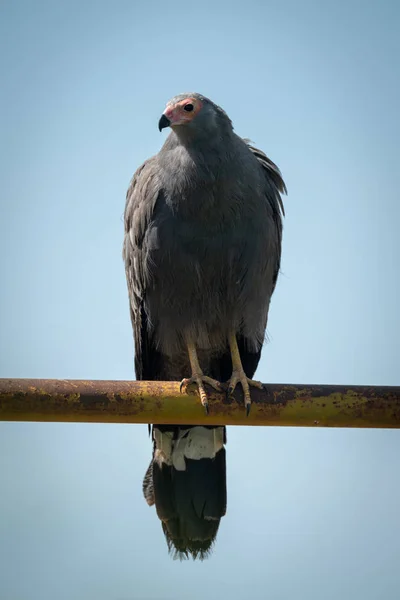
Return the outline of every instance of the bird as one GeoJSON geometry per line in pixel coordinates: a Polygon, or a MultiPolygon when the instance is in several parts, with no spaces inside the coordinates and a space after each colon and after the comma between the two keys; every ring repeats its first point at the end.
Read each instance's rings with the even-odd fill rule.
{"type": "MultiPolygon", "coordinates": [[[[249,140],[238,136],[226,111],[200,93],[184,93],[169,99],[158,123],[159,131],[169,127],[170,132],[160,151],[141,165],[132,178],[126,196],[123,251],[135,348],[135,373],[138,380],[180,381],[183,394],[192,383],[197,388],[200,401],[206,412],[210,410],[206,385],[230,396],[240,383],[246,414],[251,408],[251,387],[262,387],[261,383],[252,379],[259,362],[266,332],[270,302],[280,271],[284,209],[281,195],[288,193],[279,168],[249,140]]],[[[169,550],[175,558],[207,558],[212,551],[221,519],[226,513],[227,497],[226,474],[226,426],[152,425],[153,455],[143,482],[144,497],[150,506],[155,504],[169,550]]]]}

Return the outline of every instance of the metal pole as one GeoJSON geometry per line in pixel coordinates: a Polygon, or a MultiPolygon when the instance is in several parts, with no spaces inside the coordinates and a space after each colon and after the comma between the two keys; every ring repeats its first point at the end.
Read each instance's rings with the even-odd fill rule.
{"type": "Polygon", "coordinates": [[[315,426],[348,427],[400,428],[400,387],[378,386],[358,386],[265,384],[263,390],[251,389],[253,403],[249,414],[246,418],[241,390],[235,391],[234,398],[227,400],[225,395],[208,388],[210,412],[207,417],[202,408],[195,388],[189,390],[189,394],[180,394],[178,382],[107,381],[20,379],[0,379],[0,421],[84,422],[109,423],[137,423],[211,425],[315,426]]]}

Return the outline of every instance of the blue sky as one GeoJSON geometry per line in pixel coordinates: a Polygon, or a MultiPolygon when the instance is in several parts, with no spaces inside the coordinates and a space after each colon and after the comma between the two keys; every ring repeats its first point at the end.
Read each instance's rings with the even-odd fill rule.
{"type": "MultiPolygon", "coordinates": [[[[9,0],[1,3],[0,33],[2,77],[0,170],[2,182],[0,235],[1,301],[0,377],[127,379],[133,377],[133,345],[121,251],[125,194],[130,178],[141,162],[159,149],[166,135],[157,131],[157,122],[168,98],[183,91],[199,91],[227,110],[238,133],[250,138],[280,166],[289,190],[286,206],[282,272],[270,311],[269,338],[257,375],[265,382],[399,385],[399,171],[400,95],[398,72],[400,9],[397,2],[325,1],[169,2],[57,2],[9,0]]],[[[393,431],[230,428],[228,435],[228,514],[222,522],[214,556],[204,564],[171,562],[155,513],[141,498],[141,479],[152,453],[145,427],[0,423],[0,560],[2,597],[14,600],[49,599],[106,600],[247,597],[251,587],[253,598],[397,599],[399,578],[400,433],[393,431]]]]}

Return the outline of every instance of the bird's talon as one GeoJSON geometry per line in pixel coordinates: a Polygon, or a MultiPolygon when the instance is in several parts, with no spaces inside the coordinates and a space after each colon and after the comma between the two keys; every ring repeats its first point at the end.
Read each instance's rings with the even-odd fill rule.
{"type": "Polygon", "coordinates": [[[248,378],[243,371],[234,371],[230,380],[228,389],[227,394],[228,399],[232,396],[235,389],[238,383],[240,383],[242,387],[244,395],[245,408],[246,412],[246,416],[248,416],[250,412],[251,402],[250,387],[256,387],[260,389],[263,389],[262,383],[248,378]]]}
{"type": "Polygon", "coordinates": [[[180,393],[186,392],[189,385],[193,383],[197,385],[198,392],[200,397],[201,403],[204,408],[206,415],[210,414],[209,413],[209,406],[206,391],[204,387],[205,382],[216,390],[222,392],[223,389],[220,383],[216,380],[202,374],[196,373],[189,378],[183,379],[180,384],[180,393]]]}

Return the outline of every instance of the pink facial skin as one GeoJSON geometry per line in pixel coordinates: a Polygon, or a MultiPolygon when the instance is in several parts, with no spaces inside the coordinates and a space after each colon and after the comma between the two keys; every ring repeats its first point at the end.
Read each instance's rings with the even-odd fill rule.
{"type": "Polygon", "coordinates": [[[167,106],[163,114],[169,119],[171,123],[171,128],[175,125],[181,125],[190,122],[194,117],[202,108],[202,102],[197,99],[188,97],[184,100],[172,105],[167,106]],[[193,105],[193,110],[189,112],[184,109],[184,107],[189,104],[193,105]]]}

